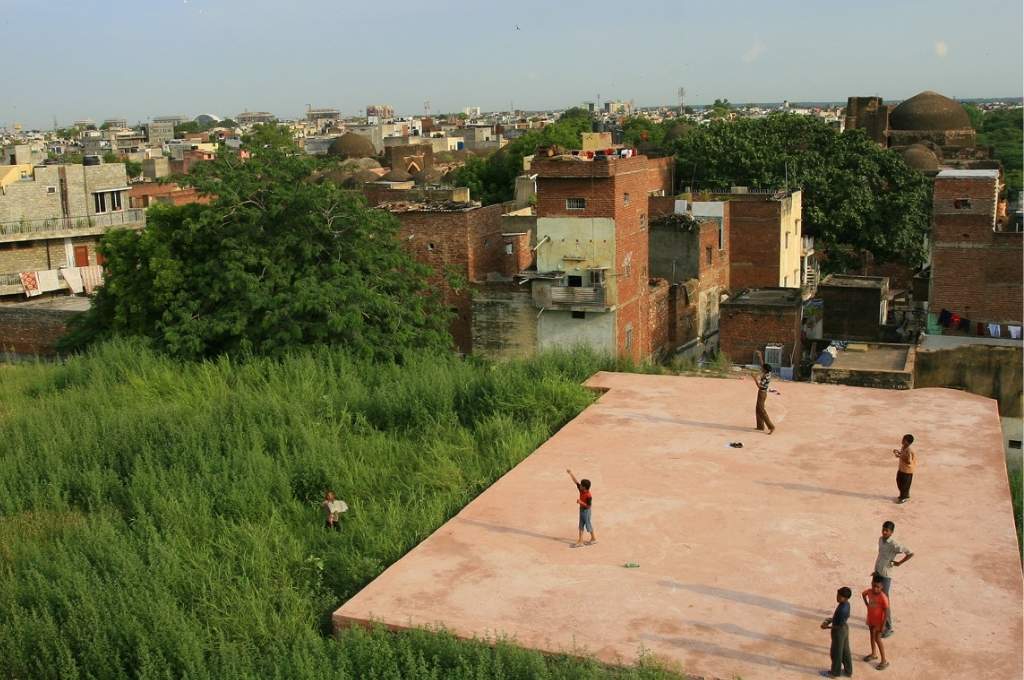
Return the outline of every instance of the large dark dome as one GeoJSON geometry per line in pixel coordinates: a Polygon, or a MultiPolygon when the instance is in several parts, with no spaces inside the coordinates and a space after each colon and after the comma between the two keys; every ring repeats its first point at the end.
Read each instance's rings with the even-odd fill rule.
{"type": "Polygon", "coordinates": [[[915,144],[903,149],[900,153],[905,163],[912,168],[922,172],[936,172],[939,168],[939,163],[936,154],[929,148],[922,144],[915,144]]]}
{"type": "Polygon", "coordinates": [[[372,142],[364,136],[351,132],[343,135],[331,143],[327,153],[332,156],[347,159],[357,159],[361,158],[372,157],[376,155],[372,142]]]}
{"type": "Polygon", "coordinates": [[[893,130],[923,131],[938,130],[956,130],[972,128],[969,117],[963,106],[954,100],[932,91],[925,91],[899,104],[892,112],[889,119],[889,127],[893,130]]]}

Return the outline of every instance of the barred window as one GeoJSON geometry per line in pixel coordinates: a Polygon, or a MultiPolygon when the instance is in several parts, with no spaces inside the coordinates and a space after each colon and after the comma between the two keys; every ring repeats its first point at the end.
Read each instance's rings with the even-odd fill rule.
{"type": "Polygon", "coordinates": [[[584,210],[586,207],[586,198],[567,198],[566,201],[566,210],[584,210]]]}

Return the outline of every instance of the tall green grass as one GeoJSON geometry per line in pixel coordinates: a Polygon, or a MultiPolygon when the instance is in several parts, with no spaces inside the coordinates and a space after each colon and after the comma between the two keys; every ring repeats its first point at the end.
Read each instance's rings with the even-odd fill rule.
{"type": "Polygon", "coordinates": [[[661,677],[658,668],[609,669],[582,658],[548,657],[503,643],[461,642],[449,635],[352,630],[332,638],[329,614],[593,401],[593,394],[578,384],[597,369],[625,367],[584,353],[556,354],[525,362],[496,365],[441,356],[416,356],[401,366],[360,363],[337,351],[311,351],[276,361],[181,363],[154,354],[138,343],[114,342],[64,363],[0,367],[0,676],[12,678],[518,678],[661,677]],[[328,486],[350,505],[341,533],[325,532],[317,505],[328,486]]]}

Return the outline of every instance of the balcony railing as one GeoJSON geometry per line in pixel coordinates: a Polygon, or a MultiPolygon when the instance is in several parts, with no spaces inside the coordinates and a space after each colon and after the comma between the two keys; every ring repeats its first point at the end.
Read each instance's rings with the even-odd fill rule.
{"type": "Polygon", "coordinates": [[[551,286],[551,301],[553,305],[576,306],[605,306],[605,289],[600,287],[551,286]]]}
{"type": "Polygon", "coordinates": [[[145,225],[145,208],[129,208],[123,210],[93,215],[0,222],[0,237],[29,237],[37,235],[111,229],[121,227],[140,227],[145,225]]]}

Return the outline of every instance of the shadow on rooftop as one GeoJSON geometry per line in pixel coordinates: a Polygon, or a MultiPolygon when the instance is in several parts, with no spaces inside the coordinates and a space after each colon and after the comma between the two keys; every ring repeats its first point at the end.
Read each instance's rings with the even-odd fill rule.
{"type": "Polygon", "coordinates": [[[514,534],[528,537],[553,541],[569,545],[575,544],[574,540],[569,539],[562,537],[551,536],[530,531],[486,522],[459,517],[454,520],[461,522],[481,527],[494,532],[499,533],[514,534]]]}
{"type": "Polygon", "coordinates": [[[719,430],[724,430],[747,433],[752,433],[756,431],[754,427],[746,427],[716,423],[681,419],[662,416],[657,416],[644,413],[639,413],[628,412],[608,418],[611,419],[637,420],[681,425],[719,430]]]}
{"type": "Polygon", "coordinates": [[[694,639],[666,635],[642,634],[639,639],[646,642],[658,642],[690,650],[699,654],[704,654],[733,660],[741,662],[782,669],[808,675],[818,676],[824,665],[814,667],[786,661],[761,654],[757,654],[730,649],[713,643],[694,639]]]}
{"type": "Polygon", "coordinates": [[[710,633],[721,632],[768,643],[785,645],[816,654],[829,654],[829,645],[816,645],[802,641],[789,639],[774,635],[760,633],[756,631],[752,631],[730,623],[712,624],[699,620],[680,620],[679,622],[710,633]]]}
{"type": "Polygon", "coordinates": [[[718,598],[767,609],[803,618],[811,619],[820,623],[830,612],[796,605],[783,601],[759,595],[698,584],[690,584],[668,579],[659,580],[658,585],[669,588],[687,590],[699,594],[718,598]]]}
{"type": "Polygon", "coordinates": [[[894,495],[869,494],[815,486],[804,484],[781,482],[772,482],[759,480],[758,483],[763,485],[776,487],[792,491],[835,495],[868,500],[872,500],[893,501],[894,495]]]}

